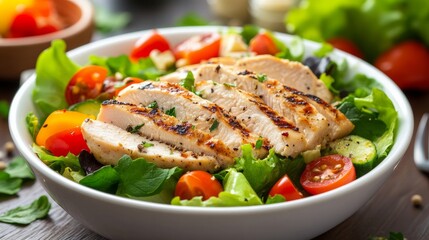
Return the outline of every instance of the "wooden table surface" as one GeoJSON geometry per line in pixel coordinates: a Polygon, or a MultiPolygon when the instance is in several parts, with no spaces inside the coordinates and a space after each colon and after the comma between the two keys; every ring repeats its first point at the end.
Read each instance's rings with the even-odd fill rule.
{"type": "MultiPolygon", "coordinates": [[[[372,236],[388,236],[389,232],[401,232],[408,240],[423,239],[429,239],[429,176],[421,172],[415,167],[413,159],[414,138],[405,155],[393,174],[374,196],[360,209],[353,215],[342,223],[314,239],[367,239],[372,236]],[[423,198],[423,206],[419,208],[414,208],[410,200],[413,194],[420,194],[423,198]]],[[[189,11],[195,11],[206,17],[213,19],[206,2],[199,0],[188,0],[174,1],[161,0],[155,5],[150,6],[144,1],[133,0],[123,1],[101,1],[94,1],[100,3],[111,10],[126,11],[132,12],[133,20],[122,32],[129,32],[139,30],[172,26],[178,17],[189,11]]],[[[87,229],[69,215],[50,198],[52,205],[48,218],[36,221],[27,226],[19,226],[0,223],[0,239],[104,239],[104,238],[87,229]]],[[[26,184],[17,196],[7,197],[0,197],[0,213],[20,205],[27,205],[41,195],[48,195],[37,180],[26,184]]],[[[406,92],[413,109],[415,122],[415,127],[424,112],[429,112],[429,92],[425,93],[406,92]]],[[[0,87],[0,100],[11,101],[18,87],[18,79],[14,82],[1,82],[0,87]]],[[[6,141],[11,141],[7,121],[0,118],[0,149],[6,141]]],[[[99,39],[107,36],[96,35],[94,39],[99,39]]]]}

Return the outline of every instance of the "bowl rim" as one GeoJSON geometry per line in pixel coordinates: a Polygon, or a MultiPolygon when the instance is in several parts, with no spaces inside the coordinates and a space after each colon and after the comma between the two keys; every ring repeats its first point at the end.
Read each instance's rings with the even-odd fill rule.
{"type": "Polygon", "coordinates": [[[26,46],[49,42],[55,39],[63,39],[68,38],[77,34],[88,26],[92,24],[93,20],[94,10],[93,5],[87,0],[65,0],[72,3],[78,7],[81,12],[81,16],[76,23],[72,25],[58,31],[41,35],[9,39],[11,38],[0,38],[0,47],[9,47],[26,46]]]}
{"type": "MultiPolygon", "coordinates": [[[[35,83],[35,74],[20,87],[13,100],[11,105],[9,117],[9,125],[12,138],[18,149],[30,165],[47,178],[72,191],[77,192],[98,200],[129,207],[154,211],[194,214],[234,215],[238,214],[245,215],[250,215],[259,212],[267,213],[299,207],[303,207],[322,202],[335,200],[339,196],[350,193],[356,188],[361,188],[374,181],[381,176],[394,170],[407,149],[411,140],[414,125],[412,109],[407,99],[402,91],[389,78],[374,67],[367,63],[349,54],[336,50],[332,54],[339,55],[337,56],[361,64],[363,68],[371,70],[375,75],[371,77],[382,83],[384,89],[390,89],[386,93],[392,101],[398,113],[398,126],[394,144],[389,154],[379,165],[364,176],[345,186],[322,194],[308,197],[295,201],[286,202],[275,204],[252,206],[223,207],[207,208],[187,206],[176,206],[168,204],[150,202],[126,198],[106,193],[86,187],[64,177],[53,170],[43,163],[32,150],[31,146],[19,132],[28,130],[19,130],[17,122],[25,120],[19,110],[22,104],[26,104],[22,100],[26,97],[29,102],[28,104],[32,104],[31,97],[32,89],[35,83]]],[[[89,43],[68,52],[68,56],[72,58],[78,56],[95,47],[102,47],[118,41],[124,41],[132,39],[147,33],[152,30],[141,31],[124,34],[89,43]]],[[[216,26],[204,27],[184,27],[162,28],[156,29],[162,34],[167,34],[171,35],[180,34],[191,36],[190,34],[209,32],[230,29],[230,27],[216,26]]],[[[310,45],[317,46],[318,44],[312,41],[304,40],[305,49],[310,45]]],[[[274,33],[284,39],[290,39],[291,35],[280,33],[274,33]]]]}

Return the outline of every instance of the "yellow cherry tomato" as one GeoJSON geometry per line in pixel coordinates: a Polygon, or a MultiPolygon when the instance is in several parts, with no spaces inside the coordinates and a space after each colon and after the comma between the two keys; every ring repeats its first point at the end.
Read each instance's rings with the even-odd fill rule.
{"type": "Polygon", "coordinates": [[[88,118],[95,119],[95,116],[89,115],[74,111],[62,110],[58,110],[53,112],[48,116],[37,135],[36,139],[36,143],[40,146],[45,146],[47,139],[51,136],[62,131],[76,127],[80,127],[84,120],[88,118]]]}

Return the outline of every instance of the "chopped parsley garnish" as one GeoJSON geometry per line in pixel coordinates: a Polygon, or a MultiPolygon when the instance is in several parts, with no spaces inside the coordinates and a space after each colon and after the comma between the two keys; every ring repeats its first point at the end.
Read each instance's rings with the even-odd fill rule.
{"type": "Polygon", "coordinates": [[[131,125],[126,128],[126,132],[127,131],[131,133],[138,133],[140,129],[140,128],[144,126],[144,123],[142,123],[142,124],[134,126],[135,127],[131,126],[131,125]]]}
{"type": "Polygon", "coordinates": [[[263,139],[259,138],[256,142],[255,145],[255,149],[260,149],[261,148],[263,143],[263,139]]]}
{"type": "Polygon", "coordinates": [[[142,146],[145,148],[151,147],[155,145],[152,143],[143,141],[141,145],[142,146]]]}
{"type": "Polygon", "coordinates": [[[256,76],[258,81],[262,83],[266,81],[267,80],[267,76],[264,74],[259,74],[256,76]]]}
{"type": "Polygon", "coordinates": [[[195,86],[194,84],[195,80],[192,72],[190,70],[187,74],[186,78],[181,80],[179,84],[183,87],[192,92],[195,93],[195,86]]]}
{"type": "Polygon", "coordinates": [[[214,131],[216,128],[217,130],[217,128],[219,124],[220,123],[216,120],[215,120],[210,128],[209,127],[210,132],[214,131]]]}
{"type": "Polygon", "coordinates": [[[149,108],[156,109],[158,108],[158,105],[156,101],[151,102],[147,107],[149,108]]]}
{"type": "Polygon", "coordinates": [[[167,110],[165,113],[170,116],[176,117],[176,114],[175,107],[172,108],[167,110]]]}
{"type": "Polygon", "coordinates": [[[231,87],[236,87],[236,84],[234,83],[224,83],[224,86],[231,87]]]}

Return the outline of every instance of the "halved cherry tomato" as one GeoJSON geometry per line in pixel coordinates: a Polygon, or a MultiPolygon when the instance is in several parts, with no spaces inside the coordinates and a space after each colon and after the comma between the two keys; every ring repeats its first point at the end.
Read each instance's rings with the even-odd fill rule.
{"type": "Polygon", "coordinates": [[[194,36],[186,40],[175,47],[174,52],[176,59],[185,59],[187,64],[194,64],[199,63],[203,60],[205,60],[219,56],[221,37],[218,33],[210,33],[194,36]]]}
{"type": "Polygon", "coordinates": [[[269,33],[263,32],[265,33],[260,33],[253,37],[250,42],[249,45],[250,50],[258,55],[267,54],[274,55],[279,52],[279,50],[275,44],[274,40],[267,34],[269,33]]]}
{"type": "Polygon", "coordinates": [[[8,37],[14,38],[21,37],[35,36],[38,28],[36,19],[31,13],[27,12],[23,12],[18,14],[17,14],[13,20],[12,21],[9,31],[8,37]]]}
{"type": "Polygon", "coordinates": [[[196,171],[192,171],[188,172],[181,176],[176,186],[175,192],[175,196],[179,196],[181,200],[182,199],[187,199],[189,200],[197,196],[202,196],[204,201],[213,196],[217,197],[223,190],[222,186],[211,174],[204,171],[196,171]]]}
{"type": "Polygon", "coordinates": [[[349,183],[355,180],[356,176],[355,169],[350,158],[340,155],[335,154],[322,157],[314,160],[307,165],[304,171],[301,176],[300,180],[301,184],[306,191],[311,194],[318,194],[326,192],[334,189],[349,183]]]}
{"type": "Polygon", "coordinates": [[[77,156],[82,150],[90,151],[83,137],[82,131],[80,126],[73,128],[64,130],[50,136],[46,141],[45,147],[55,156],[66,156],[69,152],[77,156]]]}
{"type": "Polygon", "coordinates": [[[145,81],[139,78],[133,77],[128,77],[120,82],[116,82],[120,84],[120,86],[115,86],[115,92],[114,96],[116,96],[118,95],[120,91],[129,86],[133,84],[142,82],[145,81]]]}
{"type": "Polygon", "coordinates": [[[333,38],[328,40],[327,42],[333,46],[333,47],[348,53],[360,58],[363,59],[364,57],[363,53],[360,50],[353,42],[345,38],[341,38],[339,37],[337,38],[333,38]]]}
{"type": "Polygon", "coordinates": [[[78,127],[80,127],[83,121],[88,118],[95,119],[95,116],[89,115],[74,111],[58,110],[51,113],[47,118],[40,129],[36,137],[36,143],[40,146],[45,146],[47,139],[52,136],[62,131],[78,127]]]}
{"type": "Polygon", "coordinates": [[[55,26],[51,24],[47,24],[43,26],[38,28],[36,31],[36,35],[41,35],[51,33],[58,31],[60,31],[58,30],[60,29],[55,26]]]}
{"type": "Polygon", "coordinates": [[[97,97],[101,92],[103,87],[103,83],[107,76],[108,70],[102,67],[98,66],[90,66],[92,65],[81,68],[78,72],[76,72],[69,82],[66,88],[65,92],[66,102],[70,105],[89,99],[93,99],[97,97]]]}
{"type": "Polygon", "coordinates": [[[284,175],[283,177],[279,179],[276,183],[271,189],[269,193],[269,196],[273,197],[278,194],[281,195],[288,201],[299,199],[303,198],[303,194],[299,191],[297,189],[287,175],[284,175]]]}
{"type": "Polygon", "coordinates": [[[147,34],[138,39],[134,46],[130,55],[131,60],[137,60],[140,58],[144,58],[148,57],[153,50],[160,50],[158,51],[163,52],[167,50],[170,50],[170,46],[168,41],[160,34],[156,31],[154,31],[150,34],[147,34]]]}
{"type": "Polygon", "coordinates": [[[395,46],[383,54],[376,60],[374,65],[392,79],[401,89],[429,90],[429,49],[421,43],[414,41],[406,41],[395,46]]]}

